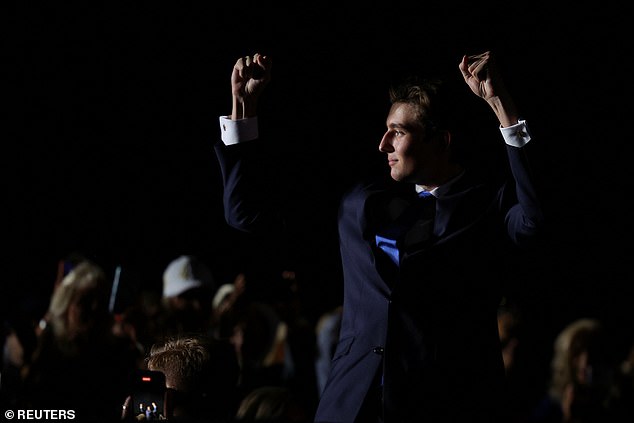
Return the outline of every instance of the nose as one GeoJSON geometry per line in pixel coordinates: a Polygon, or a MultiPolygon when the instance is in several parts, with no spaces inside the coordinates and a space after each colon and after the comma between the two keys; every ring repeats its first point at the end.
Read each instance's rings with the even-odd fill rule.
{"type": "Polygon", "coordinates": [[[389,131],[384,134],[379,144],[379,151],[383,152],[384,153],[388,153],[394,151],[394,149],[391,143],[391,140],[389,135],[389,131]]]}

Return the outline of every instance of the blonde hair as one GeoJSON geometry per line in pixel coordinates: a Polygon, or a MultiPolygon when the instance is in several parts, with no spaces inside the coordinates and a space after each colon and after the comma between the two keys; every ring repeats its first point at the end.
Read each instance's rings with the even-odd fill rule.
{"type": "Polygon", "coordinates": [[[583,318],[574,321],[564,328],[557,336],[554,343],[554,352],[551,364],[551,380],[549,394],[555,398],[561,400],[565,388],[571,383],[575,381],[573,360],[588,349],[595,342],[602,330],[602,325],[598,320],[590,318],[583,318]]]}
{"type": "Polygon", "coordinates": [[[108,282],[104,271],[99,265],[87,260],[83,260],[72,269],[63,279],[52,295],[47,314],[47,323],[51,325],[56,338],[66,338],[71,337],[97,324],[104,324],[109,317],[107,305],[108,301],[108,282]],[[68,312],[71,305],[81,302],[79,327],[73,327],[69,319],[68,312]]]}

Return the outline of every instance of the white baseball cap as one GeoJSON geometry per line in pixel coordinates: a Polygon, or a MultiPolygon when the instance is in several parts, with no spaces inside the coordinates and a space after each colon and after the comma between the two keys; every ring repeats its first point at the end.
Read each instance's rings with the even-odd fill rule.
{"type": "Polygon", "coordinates": [[[169,263],[163,274],[163,298],[178,296],[191,289],[205,286],[213,284],[213,278],[210,269],[203,262],[192,256],[188,255],[182,255],[169,263]]]}

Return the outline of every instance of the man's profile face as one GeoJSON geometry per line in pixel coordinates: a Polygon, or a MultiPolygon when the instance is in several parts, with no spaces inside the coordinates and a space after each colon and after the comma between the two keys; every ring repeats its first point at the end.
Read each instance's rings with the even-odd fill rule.
{"type": "Polygon", "coordinates": [[[417,117],[416,109],[414,105],[403,103],[396,103],[392,105],[386,121],[387,129],[379,145],[379,151],[386,153],[391,177],[397,181],[410,182],[424,184],[430,174],[438,164],[438,158],[434,143],[427,138],[425,129],[417,117]]]}

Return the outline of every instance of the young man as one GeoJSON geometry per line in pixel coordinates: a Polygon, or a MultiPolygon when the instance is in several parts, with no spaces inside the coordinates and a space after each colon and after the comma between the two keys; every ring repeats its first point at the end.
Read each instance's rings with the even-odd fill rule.
{"type": "MultiPolygon", "coordinates": [[[[148,411],[160,414],[154,418],[146,418],[145,420],[162,419],[191,422],[226,423],[232,422],[238,406],[239,399],[238,385],[240,374],[239,362],[233,346],[229,342],[202,334],[182,334],[171,337],[167,337],[153,344],[147,358],[147,369],[165,374],[165,391],[163,409],[155,410],[148,406],[148,411]]],[[[133,402],[141,399],[128,396],[125,400],[121,416],[123,420],[144,420],[139,416],[139,411],[132,407],[133,402]]]]}
{"type": "MultiPolygon", "coordinates": [[[[498,119],[508,158],[508,177],[493,185],[497,178],[480,178],[460,162],[455,147],[460,129],[453,124],[451,112],[452,100],[441,81],[428,80],[399,87],[391,91],[391,105],[379,150],[387,155],[391,179],[359,183],[341,199],[338,226],[344,278],[344,296],[342,325],[328,380],[317,407],[315,422],[436,422],[497,421],[502,419],[504,370],[497,330],[496,310],[502,296],[501,287],[506,254],[516,246],[531,245],[544,221],[528,162],[530,136],[526,122],[520,119],[513,101],[506,89],[491,52],[462,57],[458,67],[468,88],[490,106],[498,119]]],[[[259,96],[271,77],[272,59],[258,54],[238,59],[232,73],[233,110],[231,116],[220,118],[222,141],[216,147],[224,183],[225,218],[231,226],[251,233],[284,228],[277,213],[268,213],[263,177],[255,171],[257,156],[251,153],[258,145],[256,110],[259,96]]]]}

